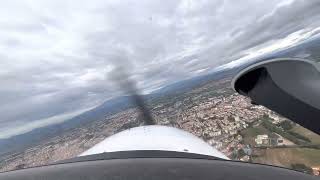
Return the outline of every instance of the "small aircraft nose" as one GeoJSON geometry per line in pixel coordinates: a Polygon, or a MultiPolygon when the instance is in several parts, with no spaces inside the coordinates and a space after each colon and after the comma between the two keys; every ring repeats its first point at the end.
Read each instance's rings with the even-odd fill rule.
{"type": "Polygon", "coordinates": [[[223,159],[229,159],[229,158],[199,138],[190,133],[176,128],[164,126],[156,125],[150,125],[148,126],[142,126],[129,129],[125,130],[107,138],[101,142],[91,148],[80,155],[81,156],[96,154],[107,152],[127,151],[146,150],[155,150],[168,151],[183,152],[207,155],[223,159]]]}

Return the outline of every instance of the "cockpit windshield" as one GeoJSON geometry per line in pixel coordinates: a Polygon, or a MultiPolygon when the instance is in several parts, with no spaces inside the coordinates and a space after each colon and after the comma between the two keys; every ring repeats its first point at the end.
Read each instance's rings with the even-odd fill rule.
{"type": "MultiPolygon", "coordinates": [[[[194,1],[190,0],[170,1],[157,0],[151,1],[141,1],[113,0],[107,1],[93,0],[89,1],[35,0],[26,1],[6,0],[1,2],[0,13],[0,172],[44,165],[79,156],[112,135],[138,126],[149,125],[143,112],[150,114],[150,124],[176,128],[199,138],[222,157],[233,160],[281,166],[319,176],[320,168],[320,136],[296,123],[234,91],[231,86],[232,78],[247,65],[273,58],[301,58],[318,63],[320,59],[320,1],[316,0],[302,1],[298,0],[244,1],[194,1]]],[[[165,143],[135,141],[152,149],[158,144],[167,145],[178,148],[178,136],[163,134],[165,143]]],[[[124,147],[131,143],[119,137],[118,144],[111,148],[124,147]]],[[[181,152],[187,152],[193,148],[181,148],[181,152]]]]}

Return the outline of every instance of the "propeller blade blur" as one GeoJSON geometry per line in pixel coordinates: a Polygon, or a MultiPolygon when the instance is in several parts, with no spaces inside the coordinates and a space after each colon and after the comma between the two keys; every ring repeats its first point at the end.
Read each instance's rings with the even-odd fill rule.
{"type": "Polygon", "coordinates": [[[133,103],[137,106],[141,114],[141,118],[145,124],[146,125],[154,125],[156,124],[143,98],[139,93],[135,83],[134,80],[133,80],[129,78],[129,74],[125,65],[119,63],[114,70],[111,79],[112,81],[119,86],[119,88],[129,96],[132,102],[133,103]]]}

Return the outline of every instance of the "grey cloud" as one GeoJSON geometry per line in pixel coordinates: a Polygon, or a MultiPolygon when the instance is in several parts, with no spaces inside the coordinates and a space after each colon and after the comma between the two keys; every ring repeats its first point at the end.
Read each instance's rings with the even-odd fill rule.
{"type": "Polygon", "coordinates": [[[245,28],[247,30],[243,34],[236,38],[234,42],[239,46],[239,47],[233,51],[242,50],[250,48],[273,39],[280,39],[296,31],[303,29],[307,27],[311,28],[314,27],[318,27],[320,24],[319,18],[320,18],[319,12],[320,8],[320,2],[318,1],[312,0],[306,3],[306,1],[299,0],[289,5],[283,6],[275,10],[275,12],[269,16],[257,22],[253,22],[245,28]],[[242,47],[238,45],[242,43],[242,47]]]}
{"type": "Polygon", "coordinates": [[[315,0],[303,1],[299,0],[280,6],[287,0],[253,1],[179,1],[146,0],[137,2],[131,1],[97,1],[92,2],[80,1],[70,4],[63,1],[33,1],[22,3],[7,1],[0,9],[0,48],[5,49],[0,55],[0,65],[5,68],[0,70],[0,82],[2,86],[0,90],[0,112],[2,116],[0,123],[6,126],[10,126],[10,122],[17,124],[24,122],[31,122],[93,106],[102,103],[104,99],[119,95],[119,90],[114,83],[110,82],[114,68],[120,63],[124,63],[129,72],[128,76],[136,81],[138,87],[147,92],[151,90],[195,75],[198,70],[206,69],[207,72],[218,66],[245,56],[249,49],[267,46],[275,40],[282,39],[293,33],[306,28],[315,28],[320,26],[319,1],[315,0]]]}

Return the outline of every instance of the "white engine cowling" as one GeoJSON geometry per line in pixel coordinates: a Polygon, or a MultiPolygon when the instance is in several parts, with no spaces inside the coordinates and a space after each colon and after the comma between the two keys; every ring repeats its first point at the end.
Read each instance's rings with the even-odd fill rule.
{"type": "Polygon", "coordinates": [[[82,156],[96,154],[107,152],[125,151],[144,150],[155,150],[172,151],[189,153],[193,153],[212,156],[224,159],[229,159],[229,158],[199,138],[190,133],[176,128],[164,126],[154,125],[148,126],[142,126],[129,129],[118,133],[107,138],[81,154],[79,155],[82,156]]]}

